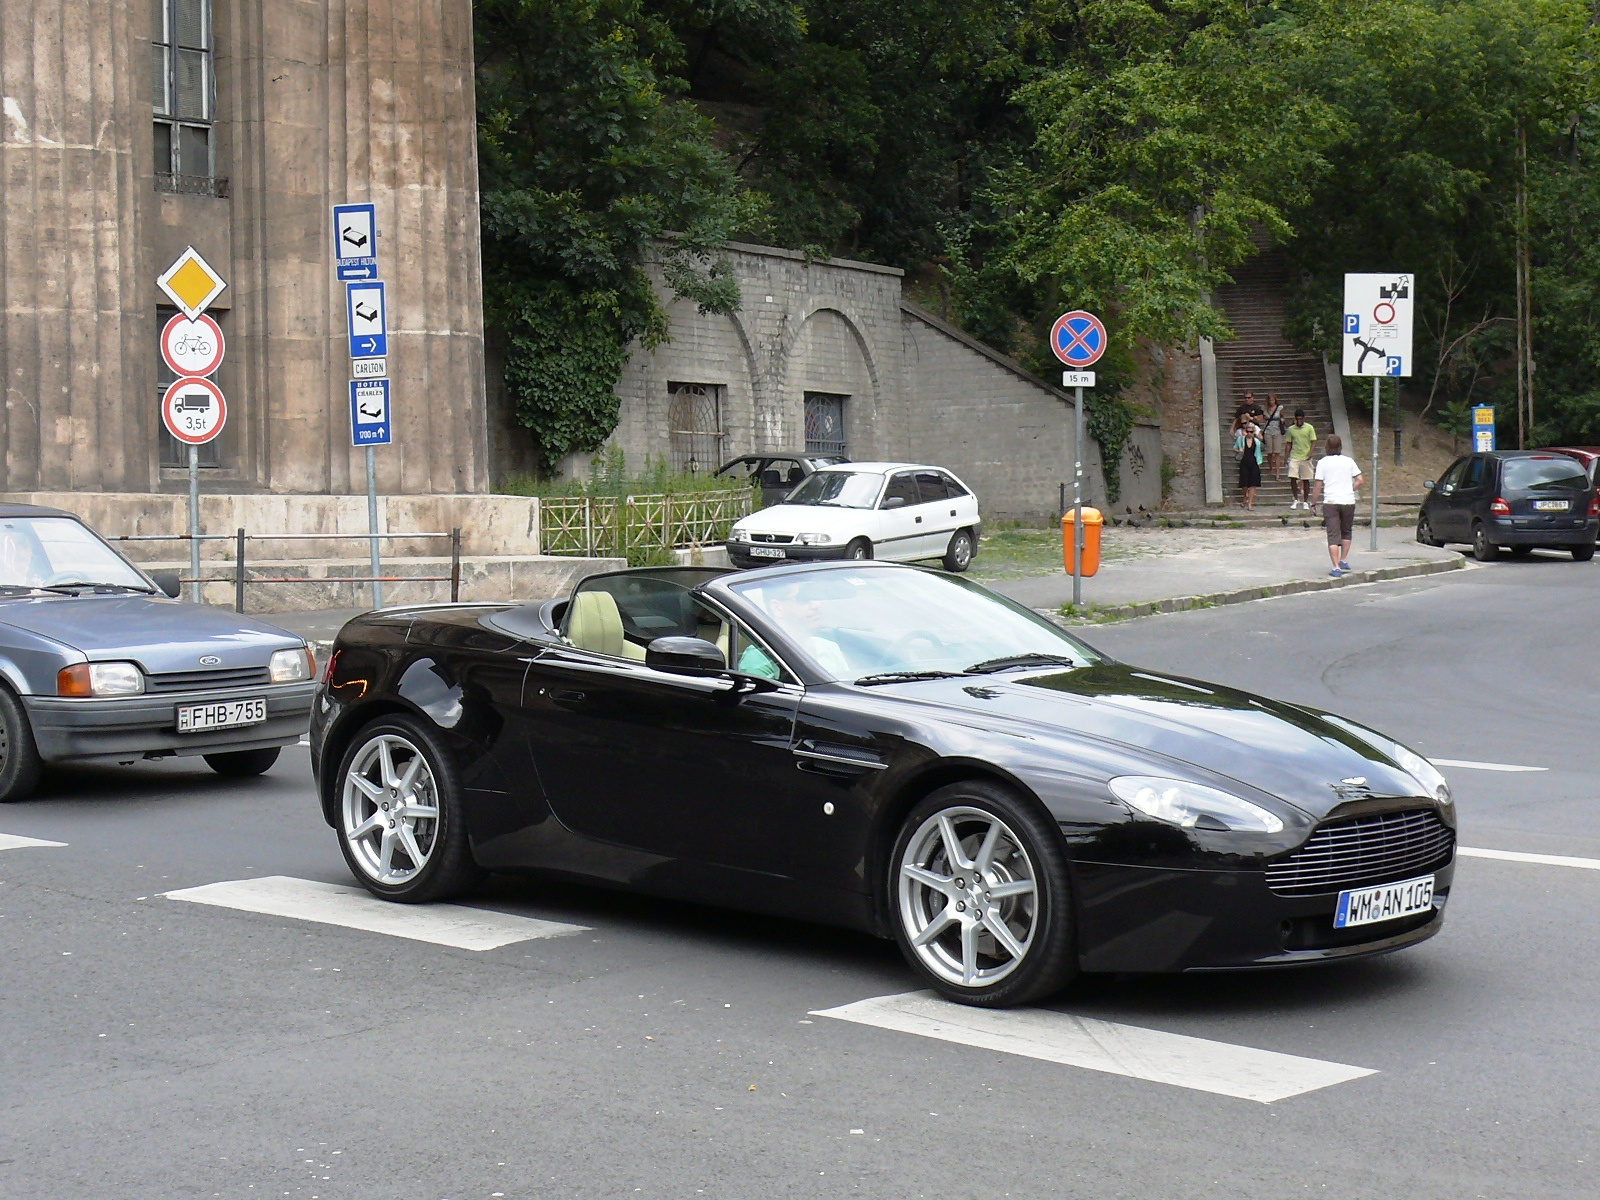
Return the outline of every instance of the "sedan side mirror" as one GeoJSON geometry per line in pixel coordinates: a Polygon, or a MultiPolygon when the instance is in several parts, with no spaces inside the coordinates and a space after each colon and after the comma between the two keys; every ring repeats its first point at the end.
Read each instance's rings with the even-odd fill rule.
{"type": "Polygon", "coordinates": [[[179,573],[171,570],[157,570],[149,572],[149,576],[156,585],[167,597],[177,599],[182,592],[179,573]]]}
{"type": "Polygon", "coordinates": [[[892,496],[884,499],[879,508],[886,510],[902,507],[905,503],[905,498],[902,496],[892,496]]]}
{"type": "Polygon", "coordinates": [[[681,674],[714,674],[724,672],[728,667],[723,653],[715,644],[697,637],[676,635],[654,638],[646,648],[645,665],[654,669],[681,674]]]}
{"type": "Polygon", "coordinates": [[[1435,486],[1435,480],[1426,480],[1423,485],[1425,490],[1432,490],[1435,486]]]}

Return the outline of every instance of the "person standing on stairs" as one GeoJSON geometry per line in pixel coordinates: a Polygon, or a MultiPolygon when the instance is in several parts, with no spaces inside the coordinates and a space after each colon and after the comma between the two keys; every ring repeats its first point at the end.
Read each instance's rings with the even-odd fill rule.
{"type": "Polygon", "coordinates": [[[1284,433],[1289,449],[1289,459],[1288,464],[1292,498],[1291,509],[1304,508],[1310,511],[1314,473],[1311,459],[1317,436],[1314,427],[1305,421],[1304,410],[1296,409],[1293,420],[1284,433]]]}
{"type": "Polygon", "coordinates": [[[1246,421],[1235,439],[1235,449],[1240,453],[1239,464],[1239,476],[1244,508],[1253,511],[1256,492],[1261,483],[1262,442],[1257,425],[1252,421],[1246,421]]]}
{"type": "Polygon", "coordinates": [[[1271,393],[1266,404],[1262,425],[1268,470],[1276,481],[1281,482],[1283,478],[1284,460],[1284,416],[1276,393],[1271,393]]]}

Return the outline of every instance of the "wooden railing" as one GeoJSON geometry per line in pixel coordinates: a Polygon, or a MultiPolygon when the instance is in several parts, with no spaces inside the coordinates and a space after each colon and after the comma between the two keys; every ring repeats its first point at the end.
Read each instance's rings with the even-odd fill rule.
{"type": "Polygon", "coordinates": [[[540,500],[540,545],[544,554],[631,557],[650,551],[720,545],[735,522],[753,510],[754,488],[732,488],[718,491],[614,497],[545,497],[540,500]]]}

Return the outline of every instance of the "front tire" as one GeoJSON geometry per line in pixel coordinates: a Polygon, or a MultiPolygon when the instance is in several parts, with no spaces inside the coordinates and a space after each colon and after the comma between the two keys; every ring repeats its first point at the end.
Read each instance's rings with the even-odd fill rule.
{"type": "Polygon", "coordinates": [[[895,938],[912,969],[946,999],[974,1006],[1005,1007],[1024,1004],[1060,991],[1077,972],[1073,954],[1073,911],[1065,854],[1058,834],[1029,804],[1005,788],[979,780],[939,788],[915,807],[904,821],[890,860],[889,906],[895,938]]]}
{"type": "Polygon", "coordinates": [[[975,545],[970,531],[963,529],[955,533],[943,558],[943,567],[951,573],[960,573],[967,570],[975,555],[975,545]]]}
{"type": "Polygon", "coordinates": [[[1510,548],[1510,554],[1513,559],[1520,560],[1524,560],[1530,558],[1535,548],[1531,545],[1518,545],[1510,548]]]}
{"type": "Polygon", "coordinates": [[[274,765],[280,754],[280,747],[205,755],[204,760],[213,771],[225,777],[253,777],[264,773],[274,765]]]}
{"type": "Polygon", "coordinates": [[[1432,547],[1441,547],[1444,543],[1436,538],[1433,533],[1430,519],[1424,515],[1419,517],[1416,533],[1416,541],[1420,544],[1432,547]]]}
{"type": "Polygon", "coordinates": [[[43,767],[26,713],[17,698],[6,685],[0,684],[0,803],[19,801],[32,794],[38,783],[43,767]]]}
{"type": "Polygon", "coordinates": [[[340,848],[353,874],[374,896],[410,904],[456,897],[479,881],[483,873],[472,860],[466,832],[459,780],[446,754],[428,729],[413,717],[382,718],[359,731],[344,756],[336,779],[340,848]]]}
{"type": "Polygon", "coordinates": [[[1487,531],[1481,522],[1474,524],[1472,531],[1472,547],[1474,558],[1481,562],[1492,562],[1498,560],[1500,553],[1500,548],[1488,540],[1487,531]]]}
{"type": "Polygon", "coordinates": [[[853,561],[864,561],[873,558],[873,549],[870,541],[864,538],[859,538],[852,541],[846,549],[845,559],[853,561]]]}

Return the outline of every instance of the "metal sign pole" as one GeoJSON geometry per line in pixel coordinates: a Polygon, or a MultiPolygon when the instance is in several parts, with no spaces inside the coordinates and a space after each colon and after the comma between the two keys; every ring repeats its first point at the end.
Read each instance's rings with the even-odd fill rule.
{"type": "Polygon", "coordinates": [[[1075,609],[1082,607],[1082,578],[1081,571],[1084,540],[1082,521],[1082,479],[1083,475],[1082,444],[1084,435],[1083,388],[1078,386],[1075,390],[1075,429],[1074,450],[1075,458],[1074,481],[1073,583],[1073,602],[1075,609]]]}
{"type": "Polygon", "coordinates": [[[375,449],[369,445],[366,449],[366,466],[370,545],[370,560],[372,580],[372,603],[374,608],[382,608],[382,585],[378,578],[381,574],[380,541],[379,537],[375,459],[375,449]]]}
{"type": "Polygon", "coordinates": [[[189,489],[191,600],[197,604],[201,603],[200,564],[200,538],[198,447],[190,443],[188,451],[189,489]]]}
{"type": "Polygon", "coordinates": [[[1371,500],[1370,504],[1371,516],[1370,550],[1374,552],[1379,550],[1378,529],[1378,476],[1380,456],[1379,434],[1381,377],[1374,375],[1373,382],[1372,437],[1372,459],[1371,500]]]}

